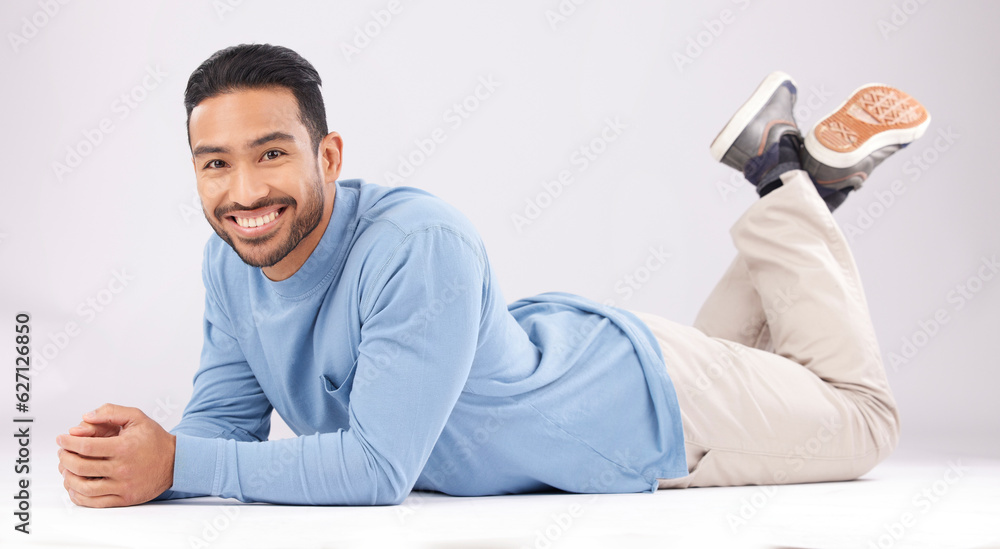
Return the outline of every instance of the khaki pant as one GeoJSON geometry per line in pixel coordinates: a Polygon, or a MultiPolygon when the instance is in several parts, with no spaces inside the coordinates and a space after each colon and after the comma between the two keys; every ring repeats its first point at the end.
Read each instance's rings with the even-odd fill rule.
{"type": "Polygon", "coordinates": [[[692,329],[658,316],[634,311],[656,335],[677,393],[682,418],[689,475],[678,479],[660,479],[660,488],[802,483],[854,479],[867,472],[891,453],[898,443],[900,421],[886,377],[856,266],[844,237],[804,171],[783,174],[783,186],[756,202],[730,230],[738,255],[704,305],[692,329]]]}

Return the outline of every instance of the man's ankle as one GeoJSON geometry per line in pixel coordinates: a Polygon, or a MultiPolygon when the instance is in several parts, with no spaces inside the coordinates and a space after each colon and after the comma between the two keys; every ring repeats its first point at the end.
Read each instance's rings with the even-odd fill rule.
{"type": "Polygon", "coordinates": [[[772,166],[766,167],[759,164],[752,166],[748,163],[744,176],[757,187],[758,196],[762,197],[782,186],[781,175],[789,171],[802,169],[799,160],[800,149],[802,141],[799,135],[792,133],[787,133],[779,139],[778,143],[774,145],[759,158],[772,166]],[[765,170],[763,174],[754,173],[765,170]]]}

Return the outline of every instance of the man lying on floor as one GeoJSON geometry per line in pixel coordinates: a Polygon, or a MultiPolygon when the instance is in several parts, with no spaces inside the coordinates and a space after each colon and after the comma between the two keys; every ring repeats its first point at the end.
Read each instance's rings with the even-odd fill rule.
{"type": "Polygon", "coordinates": [[[169,433],[137,409],[105,403],[57,439],[60,471],[72,501],[87,507],[127,506],[158,499],[211,495],[251,502],[327,505],[400,504],[414,488],[467,496],[560,490],[581,493],[653,492],[659,488],[797,483],[855,479],[886,458],[898,444],[899,418],[883,367],[855,263],[831,213],[889,155],[922,135],[930,120],[923,106],[901,91],[881,85],[864,86],[802,137],[792,115],[797,87],[785,73],[769,74],[710,146],[715,158],[742,172],[761,197],[730,230],[738,254],[690,328],[651,314],[608,306],[558,291],[506,304],[480,236],[464,215],[425,191],[338,179],[342,164],[342,136],[328,131],[319,77],[312,65],[288,48],[244,44],[218,51],[191,74],[185,93],[189,143],[204,213],[215,232],[205,247],[203,269],[205,289],[204,345],[191,399],[178,425],[169,433]],[[272,410],[277,410],[298,437],[268,441],[272,410]]]}

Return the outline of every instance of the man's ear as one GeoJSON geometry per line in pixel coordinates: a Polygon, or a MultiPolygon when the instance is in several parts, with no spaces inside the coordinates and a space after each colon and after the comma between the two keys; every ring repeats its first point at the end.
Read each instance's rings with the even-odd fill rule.
{"type": "Polygon", "coordinates": [[[322,171],[324,182],[330,183],[336,181],[339,177],[342,165],[342,160],[343,142],[341,136],[336,132],[330,132],[321,140],[318,150],[318,158],[320,170],[322,171]]]}

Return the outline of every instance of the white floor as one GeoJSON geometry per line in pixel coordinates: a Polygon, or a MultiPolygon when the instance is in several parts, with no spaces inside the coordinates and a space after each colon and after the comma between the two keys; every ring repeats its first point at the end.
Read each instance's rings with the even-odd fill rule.
{"type": "Polygon", "coordinates": [[[237,548],[274,547],[318,548],[381,547],[464,548],[653,547],[926,548],[1000,548],[1000,459],[942,457],[911,459],[894,456],[859,481],[795,485],[662,490],[654,494],[598,495],[557,494],[464,498],[414,492],[401,507],[308,507],[247,504],[215,498],[198,498],[115,509],[96,510],[76,507],[66,497],[53,462],[50,473],[44,468],[33,469],[31,535],[12,532],[9,496],[2,512],[8,518],[0,538],[0,547],[188,547],[237,548]]]}

